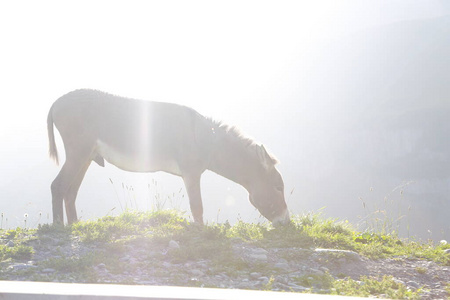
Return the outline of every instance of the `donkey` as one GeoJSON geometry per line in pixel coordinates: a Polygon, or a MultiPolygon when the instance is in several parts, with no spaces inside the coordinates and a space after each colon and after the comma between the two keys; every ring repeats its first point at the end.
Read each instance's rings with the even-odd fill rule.
{"type": "Polygon", "coordinates": [[[276,168],[277,160],[267,152],[264,146],[256,144],[252,139],[243,136],[238,129],[203,116],[191,108],[171,103],[154,102],[125,98],[94,90],[85,89],[73,91],[59,98],[51,107],[47,118],[50,157],[58,164],[58,155],[55,141],[53,124],[57,128],[62,138],[66,155],[66,159],[59,173],[51,184],[53,216],[53,222],[64,224],[63,207],[64,202],[68,224],[78,221],[75,202],[80,185],[92,161],[101,166],[105,166],[105,160],[123,170],[134,172],[149,172],[162,171],[179,176],[183,179],[190,203],[191,213],[196,223],[203,224],[203,208],[200,187],[200,179],[203,172],[208,169],[241,185],[249,192],[249,200],[259,211],[265,217],[275,225],[289,223],[289,215],[284,196],[284,185],[282,177],[276,168]]]}

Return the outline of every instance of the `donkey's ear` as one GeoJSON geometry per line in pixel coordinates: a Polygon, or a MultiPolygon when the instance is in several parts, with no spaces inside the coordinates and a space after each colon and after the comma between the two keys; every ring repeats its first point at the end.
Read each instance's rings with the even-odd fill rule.
{"type": "Polygon", "coordinates": [[[264,169],[268,170],[269,169],[273,167],[274,165],[278,163],[278,160],[270,155],[268,153],[263,145],[259,146],[257,146],[257,151],[260,162],[263,164],[264,169]]]}

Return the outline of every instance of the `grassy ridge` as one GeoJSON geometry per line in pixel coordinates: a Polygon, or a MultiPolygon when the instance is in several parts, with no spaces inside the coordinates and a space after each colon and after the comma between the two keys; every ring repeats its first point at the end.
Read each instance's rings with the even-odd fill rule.
{"type": "MultiPolygon", "coordinates": [[[[163,210],[151,212],[142,212],[128,211],[116,217],[108,216],[97,220],[80,222],[64,229],[79,237],[85,242],[120,243],[125,240],[144,239],[160,240],[162,244],[171,240],[176,240],[193,248],[192,253],[203,253],[204,248],[212,247],[221,248],[226,247],[231,239],[239,239],[245,242],[254,243],[261,247],[278,247],[321,248],[352,250],[366,257],[374,259],[398,256],[431,260],[450,267],[450,257],[443,251],[450,248],[450,244],[443,244],[435,245],[431,242],[425,243],[401,239],[394,235],[389,235],[355,231],[348,222],[342,222],[332,219],[324,219],[318,214],[310,214],[293,216],[290,226],[274,228],[269,224],[256,224],[240,221],[232,226],[228,223],[200,226],[190,223],[186,219],[179,211],[171,210],[163,210]]],[[[62,230],[45,224],[38,229],[37,234],[54,230],[62,230]]]]}
{"type": "MultiPolygon", "coordinates": [[[[37,241],[43,245],[53,239],[60,243],[75,238],[87,245],[100,245],[103,251],[88,253],[75,257],[56,256],[41,262],[40,269],[50,268],[62,273],[72,272],[68,280],[83,280],[80,282],[97,282],[95,273],[91,269],[98,264],[106,264],[111,272],[119,274],[129,269],[131,265],[120,261],[130,248],[140,249],[152,256],[142,261],[148,268],[158,270],[161,261],[170,259],[171,263],[183,263],[194,260],[208,260],[214,273],[224,272],[231,275],[250,270],[249,264],[233,253],[233,245],[236,241],[261,248],[294,248],[308,249],[323,248],[351,250],[369,258],[404,257],[431,260],[443,265],[450,266],[450,256],[444,252],[450,248],[449,244],[436,245],[400,239],[394,235],[389,235],[355,231],[349,223],[323,218],[318,214],[294,215],[289,226],[274,228],[269,224],[253,224],[240,221],[233,225],[228,223],[200,225],[191,223],[177,210],[161,210],[151,212],[143,212],[127,211],[118,216],[107,216],[97,220],[83,221],[67,227],[48,225],[42,225],[36,230],[16,229],[2,232],[3,245],[0,245],[0,261],[32,259],[34,250],[29,241],[37,241]],[[171,240],[177,241],[180,247],[163,254],[171,240]]],[[[317,276],[308,276],[296,279],[301,286],[319,286],[336,294],[362,296],[385,294],[392,298],[402,299],[407,298],[411,299],[418,298],[418,292],[410,291],[390,277],[376,278],[363,277],[358,283],[351,279],[336,280],[329,274],[317,276]]],[[[258,267],[262,273],[274,272],[269,266],[262,264],[258,267]]],[[[36,274],[33,280],[52,280],[48,276],[43,278],[36,274]]],[[[286,255],[305,255],[300,251],[290,251],[286,255]]],[[[263,289],[270,289],[273,282],[272,278],[263,289]]]]}

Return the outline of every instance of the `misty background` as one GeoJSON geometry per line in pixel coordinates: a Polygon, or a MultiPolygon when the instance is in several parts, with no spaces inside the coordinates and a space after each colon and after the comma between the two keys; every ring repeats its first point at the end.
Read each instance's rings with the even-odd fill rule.
{"type": "MultiPolygon", "coordinates": [[[[363,228],[399,230],[401,235],[435,240],[450,239],[450,83],[450,6],[444,1],[360,1],[347,0],[302,2],[228,1],[163,1],[159,2],[133,1],[78,1],[74,3],[52,1],[0,3],[0,129],[0,208],[2,228],[23,226],[25,217],[30,227],[52,221],[50,185],[59,170],[48,157],[47,114],[52,103],[63,94],[78,88],[92,88],[128,97],[177,103],[193,107],[201,113],[237,126],[247,135],[264,144],[282,162],[278,167],[284,178],[289,209],[295,214],[321,211],[325,216],[349,221],[363,228]]],[[[108,164],[104,169],[92,163],[77,197],[77,212],[83,220],[119,213],[127,208],[144,210],[163,205],[189,211],[182,179],[163,173],[143,174],[127,173],[108,164]]],[[[202,179],[204,218],[210,222],[242,219],[251,222],[264,221],[249,202],[247,193],[242,187],[207,170],[202,179]]],[[[56,133],[61,162],[65,156],[60,137],[56,133]]]]}

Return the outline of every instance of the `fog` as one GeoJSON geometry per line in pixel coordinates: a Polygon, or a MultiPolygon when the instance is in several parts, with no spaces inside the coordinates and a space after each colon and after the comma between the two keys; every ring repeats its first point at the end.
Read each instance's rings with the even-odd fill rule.
{"type": "MultiPolygon", "coordinates": [[[[0,112],[0,139],[2,154],[0,161],[0,207],[2,228],[23,226],[26,213],[27,227],[51,221],[50,185],[59,170],[47,156],[46,116],[53,101],[69,91],[80,88],[93,88],[128,97],[173,102],[191,106],[201,113],[237,126],[245,133],[266,146],[281,162],[278,167],[284,178],[289,209],[294,214],[320,211],[327,217],[348,220],[361,228],[397,230],[401,235],[433,240],[449,239],[450,229],[450,125],[447,119],[450,113],[450,23],[449,6],[443,1],[380,1],[363,4],[359,1],[265,2],[228,1],[224,3],[200,2],[79,2],[69,5],[57,1],[0,3],[0,98],[3,107],[0,112]]],[[[81,187],[77,201],[79,217],[86,219],[119,213],[127,208],[144,210],[163,205],[184,210],[190,215],[187,198],[181,179],[164,173],[142,174],[127,173],[109,165],[104,168],[92,164],[81,187]]],[[[242,219],[253,222],[265,221],[250,204],[245,190],[236,184],[207,171],[202,180],[204,219],[211,222],[242,219]]],[[[64,153],[60,135],[56,133],[59,152],[64,153]]]]}

